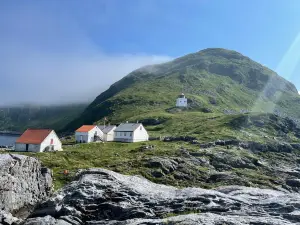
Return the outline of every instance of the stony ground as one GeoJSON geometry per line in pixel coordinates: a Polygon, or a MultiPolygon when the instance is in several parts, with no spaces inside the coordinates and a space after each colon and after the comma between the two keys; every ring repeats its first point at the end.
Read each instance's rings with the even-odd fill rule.
{"type": "Polygon", "coordinates": [[[194,225],[198,224],[213,225],[239,225],[243,224],[260,225],[278,225],[299,224],[300,220],[300,195],[297,193],[290,193],[286,191],[278,191],[238,186],[231,186],[223,187],[213,190],[209,190],[197,188],[191,188],[179,189],[169,186],[155,184],[139,176],[127,176],[104,169],[90,169],[79,172],[76,177],[76,180],[59,191],[55,196],[39,206],[24,225],[49,224],[79,225],[84,224],[90,225],[95,224],[126,225],[133,224],[177,224],[194,225]]]}
{"type": "Polygon", "coordinates": [[[252,187],[268,188],[278,190],[298,191],[300,187],[300,169],[299,165],[300,159],[300,144],[292,144],[280,141],[274,141],[266,143],[251,142],[235,140],[217,140],[213,142],[203,143],[185,137],[172,140],[128,144],[122,143],[99,143],[64,146],[64,152],[34,153],[21,153],[31,156],[39,158],[43,165],[53,170],[55,188],[58,189],[72,180],[74,175],[78,169],[95,168],[95,167],[107,169],[124,174],[133,175],[140,175],[156,183],[164,184],[179,187],[190,187],[213,188],[225,185],[240,185],[252,187]],[[69,170],[71,175],[67,176],[62,175],[64,170],[69,170]]]}
{"type": "Polygon", "coordinates": [[[34,208],[36,204],[49,197],[52,192],[52,177],[49,169],[42,167],[40,162],[37,159],[21,155],[9,154],[0,155],[0,224],[11,224],[18,221],[19,219],[26,218],[34,208]]]}

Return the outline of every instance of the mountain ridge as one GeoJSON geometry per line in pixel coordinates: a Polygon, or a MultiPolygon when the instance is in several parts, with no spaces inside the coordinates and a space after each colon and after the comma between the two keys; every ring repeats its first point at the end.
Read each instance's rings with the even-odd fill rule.
{"type": "Polygon", "coordinates": [[[196,117],[200,117],[210,113],[219,115],[224,114],[224,110],[273,113],[277,111],[287,114],[296,118],[300,118],[300,106],[292,103],[300,103],[300,99],[295,85],[281,77],[275,72],[270,69],[235,51],[219,48],[210,48],[183,56],[166,63],[146,66],[133,71],[112,85],[104,92],[99,95],[86,109],[79,118],[73,121],[65,127],[66,130],[71,130],[85,123],[88,124],[101,122],[104,117],[108,117],[111,123],[116,123],[128,120],[133,121],[144,119],[149,117],[156,118],[179,119],[179,114],[175,114],[170,111],[174,107],[177,95],[183,91],[188,97],[190,106],[188,110],[179,110],[183,116],[188,116],[192,112],[196,112],[196,117]]]}

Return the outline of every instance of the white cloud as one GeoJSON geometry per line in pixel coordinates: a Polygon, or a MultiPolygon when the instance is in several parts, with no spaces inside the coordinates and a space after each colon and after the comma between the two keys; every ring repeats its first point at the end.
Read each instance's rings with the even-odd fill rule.
{"type": "Polygon", "coordinates": [[[47,104],[50,103],[59,103],[83,101],[90,101],[103,91],[110,85],[135,69],[146,65],[168,61],[171,57],[141,53],[133,53],[107,54],[101,50],[101,44],[95,44],[83,27],[76,19],[74,15],[65,10],[59,9],[54,5],[30,4],[20,5],[13,4],[4,7],[0,6],[0,28],[1,32],[0,41],[0,75],[1,79],[0,86],[0,93],[1,99],[0,104],[13,104],[26,102],[47,104]]]}
{"type": "MultiPolygon", "coordinates": [[[[109,55],[101,53],[92,54],[87,56],[74,54],[70,55],[46,54],[41,53],[35,54],[30,53],[15,59],[9,59],[1,70],[6,69],[6,76],[3,81],[9,83],[9,88],[0,88],[0,96],[6,96],[0,103],[4,104],[24,102],[45,103],[59,103],[83,101],[90,101],[107,88],[113,83],[137,68],[146,65],[163,62],[170,60],[170,57],[165,56],[145,55],[141,54],[135,55],[109,55]]],[[[4,82],[2,85],[6,85],[4,82]]]]}

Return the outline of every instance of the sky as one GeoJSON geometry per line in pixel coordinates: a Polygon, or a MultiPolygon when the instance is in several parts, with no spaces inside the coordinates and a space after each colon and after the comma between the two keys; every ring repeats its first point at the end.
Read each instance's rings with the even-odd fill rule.
{"type": "Polygon", "coordinates": [[[235,50],[274,70],[300,88],[300,9],[300,0],[294,0],[144,0],[63,0],[43,0],[11,1],[0,1],[0,105],[24,103],[54,104],[61,103],[91,101],[113,83],[139,67],[150,64],[165,62],[180,56],[207,48],[219,47],[235,50]]]}

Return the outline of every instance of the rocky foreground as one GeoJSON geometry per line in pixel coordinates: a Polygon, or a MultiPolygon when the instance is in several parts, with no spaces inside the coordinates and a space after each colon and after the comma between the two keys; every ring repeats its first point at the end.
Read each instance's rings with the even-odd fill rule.
{"type": "Polygon", "coordinates": [[[300,224],[300,195],[297,191],[286,189],[277,190],[254,188],[239,186],[225,186],[214,189],[188,188],[180,189],[170,186],[155,184],[140,176],[129,176],[103,169],[91,169],[78,171],[73,182],[52,195],[52,179],[50,170],[42,167],[39,161],[35,158],[17,155],[7,154],[0,156],[0,225],[105,225],[127,225],[131,224],[139,225],[170,224],[192,225],[196,224],[211,225],[240,225],[244,224],[255,225],[279,225],[300,224]]]}
{"type": "Polygon", "coordinates": [[[35,206],[36,204],[50,196],[52,189],[52,177],[49,169],[42,167],[40,162],[35,158],[12,154],[4,154],[0,156],[0,224],[10,224],[17,223],[28,216],[35,206]]]}
{"type": "Polygon", "coordinates": [[[156,184],[138,176],[128,176],[103,169],[90,169],[80,171],[73,182],[63,188],[47,201],[38,206],[24,224],[29,225],[45,224],[73,225],[85,224],[89,225],[102,224],[118,225],[137,224],[179,224],[232,225],[248,224],[255,225],[277,225],[300,224],[300,195],[296,193],[290,193],[286,191],[280,191],[234,186],[223,187],[213,190],[194,188],[179,189],[169,186],[156,184]]]}

